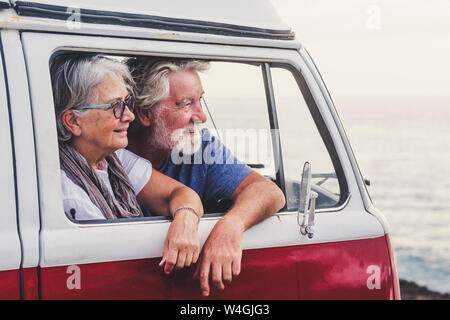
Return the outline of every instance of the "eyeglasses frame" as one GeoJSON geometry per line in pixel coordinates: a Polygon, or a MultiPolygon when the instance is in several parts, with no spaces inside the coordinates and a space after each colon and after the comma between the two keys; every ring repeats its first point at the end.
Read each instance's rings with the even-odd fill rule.
{"type": "Polygon", "coordinates": [[[86,109],[107,108],[113,108],[113,113],[115,118],[118,119],[122,119],[126,106],[132,113],[134,110],[135,99],[134,97],[130,92],[124,100],[119,99],[114,102],[110,104],[97,105],[91,106],[85,106],[78,109],[82,110],[86,109]],[[124,104],[124,106],[119,117],[116,115],[115,106],[120,102],[124,104]],[[129,104],[131,103],[126,101],[129,99],[133,99],[133,106],[130,108],[129,104]]]}

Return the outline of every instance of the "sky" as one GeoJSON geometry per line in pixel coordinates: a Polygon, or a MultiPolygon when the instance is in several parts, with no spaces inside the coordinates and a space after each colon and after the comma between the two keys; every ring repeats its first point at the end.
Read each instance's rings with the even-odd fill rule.
{"type": "Polygon", "coordinates": [[[296,37],[311,54],[331,92],[337,94],[378,94],[421,95],[425,94],[450,96],[450,0],[341,0],[337,1],[327,0],[271,0],[279,15],[296,32],[296,37]]]}

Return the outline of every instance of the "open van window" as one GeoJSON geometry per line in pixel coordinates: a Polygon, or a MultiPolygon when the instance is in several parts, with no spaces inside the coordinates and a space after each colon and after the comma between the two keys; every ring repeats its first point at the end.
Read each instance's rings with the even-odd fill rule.
{"type": "Polygon", "coordinates": [[[287,206],[288,210],[298,210],[299,182],[301,178],[301,171],[303,163],[308,162],[312,163],[312,189],[319,194],[316,203],[316,209],[329,209],[342,205],[347,200],[348,190],[344,174],[330,135],[319,114],[315,103],[308,88],[305,84],[302,75],[291,67],[286,65],[276,65],[271,68],[272,81],[279,124],[280,128],[281,144],[285,177],[287,206]]]}
{"type": "Polygon", "coordinates": [[[210,117],[208,124],[211,130],[219,128],[218,133],[238,157],[256,171],[277,183],[285,192],[287,202],[286,206],[289,211],[298,209],[300,180],[303,163],[307,161],[312,162],[313,176],[313,188],[319,195],[316,204],[317,209],[335,209],[347,201],[348,192],[345,177],[328,131],[317,113],[317,107],[312,99],[306,100],[310,95],[308,87],[302,84],[302,75],[289,65],[275,64],[271,67],[263,63],[251,62],[235,62],[213,61],[209,72],[201,75],[205,89],[210,117]],[[264,72],[269,72],[270,79],[264,79],[264,72]],[[269,98],[271,89],[274,97],[273,101],[269,98]]]}
{"type": "MultiPolygon", "coordinates": [[[[303,162],[308,160],[313,162],[313,188],[319,195],[316,205],[317,209],[332,209],[345,202],[347,192],[341,192],[347,188],[342,171],[333,169],[338,161],[332,161],[334,152],[331,141],[326,142],[327,136],[320,136],[316,123],[310,113],[315,111],[313,106],[309,106],[304,98],[308,88],[303,88],[303,94],[299,87],[301,74],[295,75],[295,70],[288,70],[289,66],[277,65],[268,69],[269,64],[253,61],[208,61],[210,67],[208,71],[199,73],[204,91],[202,98],[202,108],[207,117],[206,122],[200,125],[213,139],[217,139],[240,161],[253,170],[273,181],[285,192],[287,202],[285,208],[289,211],[298,209],[300,175],[303,162]],[[270,78],[264,77],[264,72],[269,72],[270,78]],[[294,124],[292,118],[298,119],[294,124]],[[274,99],[270,98],[271,91],[274,99]]],[[[205,214],[212,216],[220,216],[232,207],[231,199],[204,199],[205,214]]],[[[185,157],[178,159],[193,164],[225,163],[226,159],[217,156],[205,149],[190,158],[185,157]]],[[[146,217],[112,221],[94,219],[84,221],[75,219],[74,212],[65,212],[70,220],[82,223],[104,223],[147,220],[165,220],[169,217],[153,215],[148,210],[144,210],[146,217]]],[[[107,54],[108,57],[125,63],[130,56],[107,54]]],[[[53,55],[52,59],[60,54],[76,54],[76,52],[58,52],[53,55]]],[[[154,59],[163,59],[161,56],[154,59]]]]}

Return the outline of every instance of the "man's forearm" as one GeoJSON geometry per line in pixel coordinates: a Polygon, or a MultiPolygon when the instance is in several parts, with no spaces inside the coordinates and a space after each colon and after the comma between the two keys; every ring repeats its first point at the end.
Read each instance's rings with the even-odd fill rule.
{"type": "Polygon", "coordinates": [[[233,193],[231,197],[235,204],[232,209],[219,220],[214,227],[204,245],[202,261],[198,266],[194,276],[200,278],[200,285],[203,295],[207,297],[210,293],[209,280],[210,277],[216,288],[223,290],[225,287],[224,283],[231,283],[232,279],[240,274],[242,253],[242,237],[244,232],[254,225],[275,213],[284,206],[285,200],[283,193],[274,183],[254,172],[252,172],[243,180],[233,193]]]}
{"type": "Polygon", "coordinates": [[[282,192],[274,183],[263,178],[265,180],[256,181],[249,184],[239,192],[234,199],[235,203],[231,210],[223,218],[233,218],[236,222],[241,224],[244,231],[274,214],[284,206],[285,202],[285,198],[282,192]]]}

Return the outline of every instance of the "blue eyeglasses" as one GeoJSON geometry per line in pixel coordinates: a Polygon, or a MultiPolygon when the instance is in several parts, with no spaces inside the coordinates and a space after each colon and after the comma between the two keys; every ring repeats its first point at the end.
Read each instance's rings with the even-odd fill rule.
{"type": "Polygon", "coordinates": [[[104,108],[112,108],[115,118],[120,119],[121,119],[125,111],[125,109],[126,105],[131,112],[135,111],[134,110],[135,104],[135,99],[132,94],[129,94],[125,99],[125,100],[118,99],[118,100],[110,104],[99,105],[91,106],[85,106],[80,108],[81,110],[85,109],[104,108]]]}

